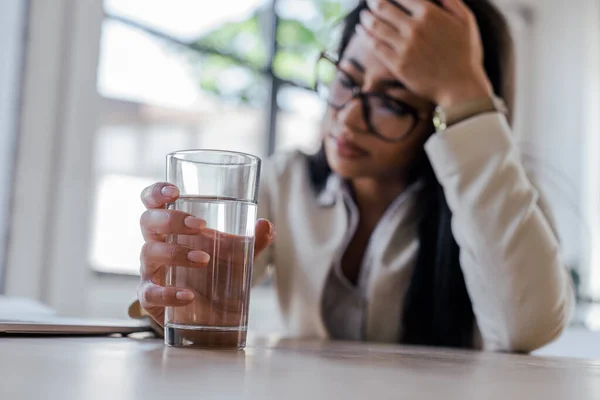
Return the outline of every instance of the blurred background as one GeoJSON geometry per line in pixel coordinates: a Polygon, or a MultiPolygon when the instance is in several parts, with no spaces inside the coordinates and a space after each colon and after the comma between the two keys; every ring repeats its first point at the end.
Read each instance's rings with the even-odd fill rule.
{"type": "MultiPolygon", "coordinates": [[[[319,121],[325,107],[312,90],[314,65],[320,51],[335,44],[337,20],[356,5],[358,0],[52,0],[0,0],[0,181],[0,294],[29,297],[45,302],[65,314],[121,318],[136,295],[139,250],[142,244],[138,221],[143,209],[138,195],[145,186],[164,178],[164,156],[171,151],[189,148],[220,148],[248,152],[264,157],[276,151],[300,149],[311,153],[319,143],[319,121]]],[[[600,39],[600,2],[596,0],[495,0],[511,25],[517,53],[517,97],[514,130],[523,151],[523,161],[552,204],[564,250],[564,257],[577,284],[580,308],[575,323],[600,330],[600,314],[593,305],[600,301],[600,39]]],[[[251,329],[270,332],[279,328],[278,312],[269,282],[252,293],[251,329]]]]}

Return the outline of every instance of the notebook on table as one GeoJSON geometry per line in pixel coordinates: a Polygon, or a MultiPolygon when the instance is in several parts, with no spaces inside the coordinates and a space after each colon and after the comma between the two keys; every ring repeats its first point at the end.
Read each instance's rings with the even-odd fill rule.
{"type": "Polygon", "coordinates": [[[134,320],[72,318],[59,316],[51,309],[39,303],[28,299],[10,298],[0,296],[0,336],[5,335],[96,335],[127,334],[152,331],[150,325],[147,321],[134,320]]]}

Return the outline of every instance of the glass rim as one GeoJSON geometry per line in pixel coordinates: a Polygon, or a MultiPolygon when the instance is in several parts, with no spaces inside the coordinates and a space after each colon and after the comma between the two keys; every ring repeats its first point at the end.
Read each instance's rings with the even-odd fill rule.
{"type": "Polygon", "coordinates": [[[169,153],[166,156],[167,159],[174,159],[178,161],[204,165],[223,166],[243,166],[260,165],[262,161],[260,157],[247,153],[227,150],[215,149],[188,149],[184,150],[180,150],[169,153]],[[224,156],[237,156],[245,159],[244,162],[216,162],[197,160],[181,157],[184,155],[193,155],[196,154],[212,154],[224,156]]]}

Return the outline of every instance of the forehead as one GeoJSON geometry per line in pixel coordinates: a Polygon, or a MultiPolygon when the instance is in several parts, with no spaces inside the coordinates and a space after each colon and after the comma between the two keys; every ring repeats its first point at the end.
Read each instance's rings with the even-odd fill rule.
{"type": "Polygon", "coordinates": [[[353,36],[344,52],[341,62],[344,66],[351,60],[357,61],[365,70],[365,79],[374,81],[381,80],[393,80],[394,76],[389,71],[381,62],[372,46],[370,46],[362,33],[358,33],[353,36]]]}

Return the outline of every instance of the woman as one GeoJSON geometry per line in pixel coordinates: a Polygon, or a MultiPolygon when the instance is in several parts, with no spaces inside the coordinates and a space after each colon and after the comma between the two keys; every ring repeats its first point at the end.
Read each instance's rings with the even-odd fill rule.
{"type": "MultiPolygon", "coordinates": [[[[510,130],[502,97],[510,105],[512,96],[512,49],[505,21],[488,0],[367,0],[347,16],[336,66],[337,72],[328,89],[328,109],[323,122],[323,147],[314,157],[297,153],[276,155],[264,166],[258,214],[272,221],[277,229],[277,243],[269,247],[274,238],[274,228],[266,219],[257,222],[254,278],[260,279],[269,263],[275,267],[278,299],[289,333],[297,336],[530,352],[557,338],[568,322],[574,295],[566,269],[559,259],[559,244],[540,203],[536,190],[527,178],[510,130]]],[[[178,197],[178,189],[160,182],[146,189],[141,196],[148,209],[140,221],[147,243],[142,252],[142,282],[138,293],[141,306],[160,324],[165,306],[181,306],[193,301],[193,293],[185,289],[162,287],[163,266],[174,264],[196,268],[206,264],[207,254],[164,243],[164,234],[196,234],[204,222],[179,212],[164,210],[164,205],[178,197]]]]}

